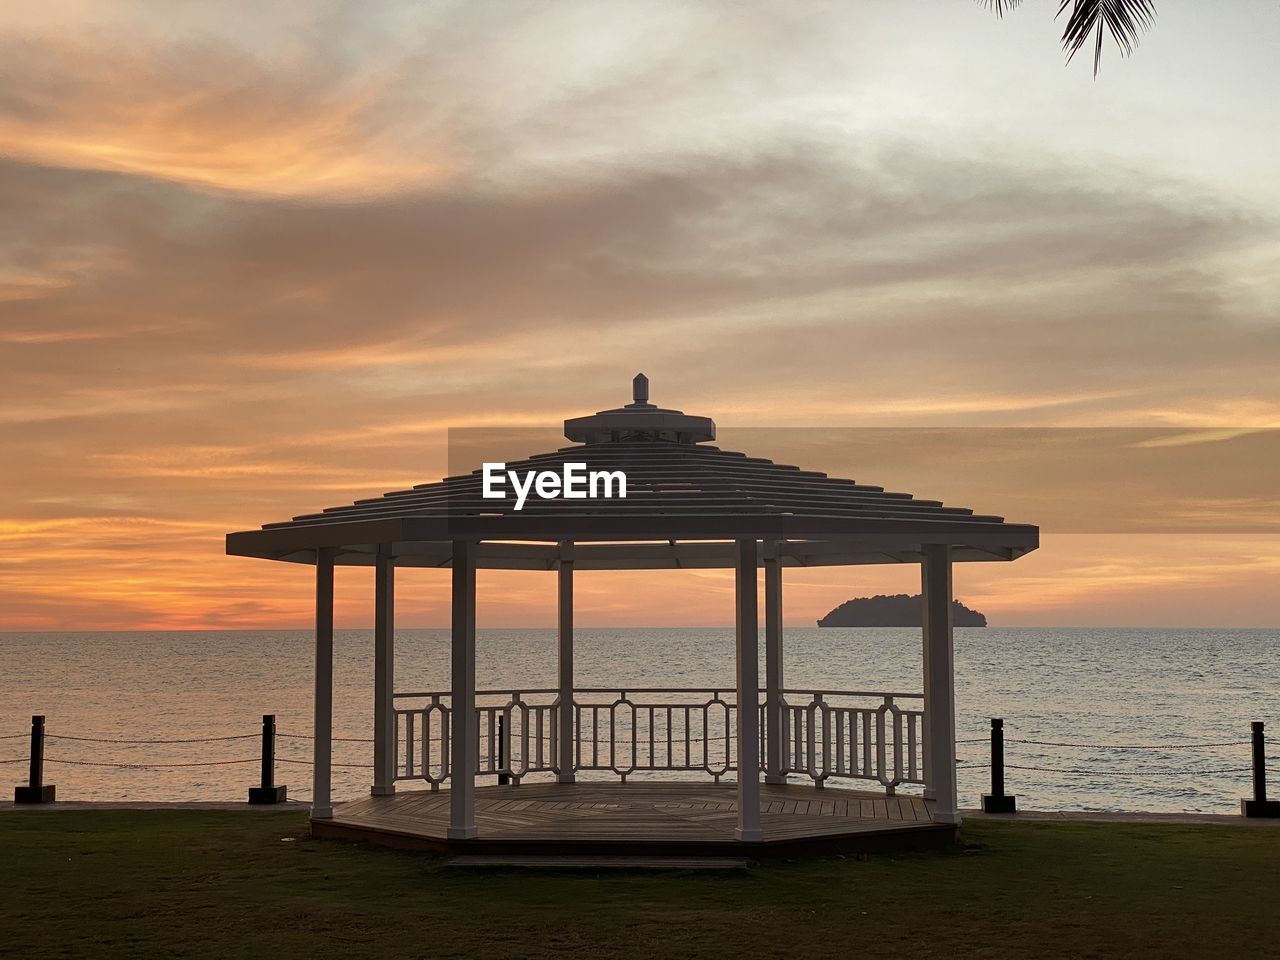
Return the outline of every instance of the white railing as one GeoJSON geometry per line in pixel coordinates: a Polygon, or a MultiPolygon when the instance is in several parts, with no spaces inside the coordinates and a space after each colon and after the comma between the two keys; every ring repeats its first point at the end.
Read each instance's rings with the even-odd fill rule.
{"type": "Polygon", "coordinates": [[[784,772],[806,775],[820,785],[831,777],[879,781],[890,795],[902,783],[923,784],[923,696],[919,694],[848,691],[811,691],[786,689],[783,695],[784,772]],[[908,701],[913,706],[906,708],[899,701],[908,701]]]}
{"type": "Polygon", "coordinates": [[[610,771],[624,780],[632,773],[650,771],[687,771],[704,773],[717,781],[736,768],[736,704],[733,692],[713,689],[643,688],[620,690],[605,688],[577,688],[574,694],[576,739],[574,753],[576,771],[610,771]]]}
{"type": "MultiPolygon", "coordinates": [[[[578,688],[574,690],[573,770],[613,774],[624,781],[634,774],[660,771],[703,774],[717,781],[737,769],[735,691],[703,688],[578,688]]],[[[900,783],[923,784],[923,699],[921,694],[819,690],[784,689],[781,718],[782,773],[806,777],[820,786],[832,777],[876,781],[891,794],[900,783]]],[[[554,688],[513,691],[478,690],[475,700],[479,738],[475,773],[516,782],[534,773],[558,773],[559,697],[554,688]]],[[[435,790],[450,777],[451,696],[446,691],[396,694],[396,779],[426,781],[435,790]]],[[[760,706],[761,768],[766,767],[769,709],[760,706]]]]}
{"type": "MultiPolygon", "coordinates": [[[[558,772],[554,748],[558,738],[558,699],[556,690],[535,689],[526,691],[477,691],[476,700],[479,748],[475,771],[479,775],[503,775],[518,780],[531,773],[558,772]]],[[[395,694],[396,735],[395,748],[396,780],[423,779],[435,789],[449,778],[451,765],[451,693],[443,692],[395,694]]]]}

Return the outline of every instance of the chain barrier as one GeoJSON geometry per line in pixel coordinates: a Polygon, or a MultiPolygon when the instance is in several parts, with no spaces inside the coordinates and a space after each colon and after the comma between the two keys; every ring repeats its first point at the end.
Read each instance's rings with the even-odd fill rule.
{"type": "Polygon", "coordinates": [[[260,762],[260,758],[194,762],[172,763],[123,763],[100,761],[89,761],[70,759],[64,759],[45,757],[43,762],[82,766],[105,767],[132,769],[178,768],[200,767],[255,763],[260,762]]]}
{"type": "MultiPolygon", "coordinates": [[[[274,762],[313,766],[314,762],[310,760],[276,757],[274,762]]],[[[329,765],[335,768],[347,768],[370,769],[374,768],[372,764],[332,763],[329,765]]]]}
{"type": "Polygon", "coordinates": [[[1227,768],[1211,770],[1152,770],[1130,771],[1107,771],[1095,769],[1046,767],[1010,764],[1006,763],[1004,768],[1040,772],[1109,777],[1183,776],[1191,777],[1224,774],[1234,774],[1249,773],[1251,768],[1247,767],[1227,768]]]}
{"type": "Polygon", "coordinates": [[[114,739],[86,737],[45,733],[45,739],[56,739],[72,741],[129,745],[165,745],[235,741],[260,738],[260,733],[218,737],[164,740],[114,739]]]}
{"type": "MultiPolygon", "coordinates": [[[[43,763],[131,770],[146,770],[207,767],[255,764],[261,762],[261,757],[185,762],[141,762],[95,761],[44,756],[43,763]]],[[[235,742],[261,739],[261,732],[210,737],[171,739],[148,739],[114,738],[67,735],[44,732],[43,739],[74,742],[133,746],[153,746],[235,742]]],[[[372,738],[334,738],[334,742],[373,743],[372,738]]],[[[312,765],[312,761],[276,757],[274,762],[312,765]]],[[[343,767],[372,769],[372,764],[333,763],[333,767],[343,767]]],[[[27,763],[29,758],[20,757],[0,760],[0,764],[27,763]]],[[[276,737],[313,740],[312,736],[274,733],[276,737]]],[[[28,734],[3,735],[0,740],[15,740],[28,738],[28,734]]]]}
{"type": "Polygon", "coordinates": [[[1247,746],[1250,742],[1248,739],[1231,741],[1164,744],[1103,744],[1072,742],[1060,742],[1010,738],[1006,738],[1004,743],[1011,743],[1081,749],[1136,750],[1206,749],[1211,748],[1247,746]]]}
{"type": "MultiPolygon", "coordinates": [[[[1014,744],[1086,751],[1155,751],[1166,753],[1178,750],[1210,750],[1224,748],[1240,748],[1251,744],[1251,740],[1203,741],[1168,743],[1094,743],[1074,741],[1049,741],[1027,738],[1005,737],[1002,719],[992,719],[992,745],[993,761],[998,761],[1000,770],[1017,770],[1051,774],[1114,778],[1180,777],[1195,778],[1225,775],[1241,775],[1253,772],[1253,768],[1247,766],[1207,769],[1103,769],[1095,767],[1069,766],[1065,767],[1010,763],[1004,760],[1004,746],[1014,744]]],[[[965,769],[991,769],[992,763],[972,764],[957,761],[965,769]]],[[[987,742],[988,738],[975,738],[956,742],[973,744],[987,742]]]]}
{"type": "MultiPolygon", "coordinates": [[[[1005,769],[1043,773],[1116,778],[1169,777],[1199,777],[1248,774],[1252,768],[1245,766],[1205,769],[1112,770],[1084,767],[1063,767],[1005,763],[1005,769]]],[[[1049,741],[1025,738],[1006,738],[1003,743],[1078,750],[1159,751],[1236,748],[1248,745],[1250,740],[1205,741],[1174,743],[1095,743],[1064,741],[1049,741]]],[[[254,764],[260,762],[260,757],[237,759],[161,763],[97,761],[44,757],[44,763],[136,770],[191,768],[254,764]]],[[[94,737],[45,733],[46,739],[76,742],[139,746],[237,742],[258,739],[259,733],[211,737],[155,740],[94,737]]],[[[646,739],[618,738],[598,740],[599,747],[631,745],[646,739]]],[[[991,762],[973,762],[957,759],[958,766],[966,770],[982,770],[991,768],[991,762]]],[[[312,760],[276,756],[275,763],[315,766],[312,760]]],[[[331,763],[333,768],[372,769],[374,764],[348,763],[331,763]]],[[[957,746],[988,743],[987,736],[955,740],[957,746]]],[[[688,744],[718,742],[726,737],[687,737],[688,744]]],[[[276,733],[277,738],[314,741],[313,735],[276,733]]],[[[374,743],[372,738],[333,738],[334,743],[374,743]]],[[[514,735],[510,738],[514,745],[527,739],[553,743],[551,736],[522,738],[514,735]]],[[[26,763],[28,757],[0,758],[0,765],[26,763]]],[[[0,740],[22,740],[27,734],[0,735],[0,740]]],[[[678,737],[672,742],[686,742],[686,738],[678,737]]],[[[665,741],[665,737],[655,737],[655,742],[665,741]]]]}

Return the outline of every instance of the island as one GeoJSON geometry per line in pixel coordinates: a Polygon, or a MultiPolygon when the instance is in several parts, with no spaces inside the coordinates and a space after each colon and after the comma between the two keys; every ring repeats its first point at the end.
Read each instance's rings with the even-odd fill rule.
{"type": "MultiPolygon", "coordinates": [[[[856,598],[844,602],[816,622],[819,627],[920,627],[922,623],[922,598],[920,594],[913,595],[899,594],[856,598]]],[[[987,620],[984,614],[969,608],[957,600],[952,600],[953,625],[959,627],[987,627],[987,620]]]]}

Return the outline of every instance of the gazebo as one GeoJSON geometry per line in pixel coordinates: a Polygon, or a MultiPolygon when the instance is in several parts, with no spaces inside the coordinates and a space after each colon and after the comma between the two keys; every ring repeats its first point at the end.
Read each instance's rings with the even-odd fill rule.
{"type": "Polygon", "coordinates": [[[960,824],[956,783],[952,585],[953,562],[1011,561],[1038,547],[1038,528],[717,448],[713,420],[652,405],[643,373],[634,379],[631,404],[564,422],[569,446],[505,465],[516,475],[577,469],[601,477],[575,497],[496,498],[485,469],[227,536],[226,553],[316,566],[314,746],[311,821],[316,835],[355,837],[398,846],[486,852],[767,852],[949,842],[960,824]],[[725,689],[605,689],[574,686],[574,571],[720,568],[736,570],[736,673],[725,689]],[[786,687],[783,668],[782,571],[791,566],[918,563],[923,592],[923,691],[811,690],[786,687]],[[476,569],[558,571],[557,684],[547,689],[476,691],[476,569]],[[370,795],[334,807],[331,796],[334,567],[375,567],[374,760],[370,795]],[[394,692],[394,592],[397,567],[438,567],[452,570],[451,690],[394,692]],[[764,567],[764,685],[759,683],[758,571],[764,567]]]}

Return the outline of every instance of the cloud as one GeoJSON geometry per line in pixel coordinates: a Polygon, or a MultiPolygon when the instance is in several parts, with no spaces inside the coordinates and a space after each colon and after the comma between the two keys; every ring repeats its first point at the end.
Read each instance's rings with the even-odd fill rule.
{"type": "MultiPolygon", "coordinates": [[[[628,11],[587,2],[481,5],[470,3],[396,4],[306,3],[285,1],[267,7],[243,2],[158,16],[147,4],[123,3],[65,18],[0,17],[0,53],[11,79],[0,96],[0,131],[11,157],[48,166],[130,173],[214,190],[286,197],[364,198],[435,186],[512,179],[653,153],[653,145],[679,138],[684,148],[725,144],[725,134],[708,128],[777,114],[777,98],[806,90],[837,52],[846,59],[861,45],[847,22],[838,28],[845,42],[810,28],[810,15],[762,3],[699,7],[667,1],[628,11]],[[728,86],[722,81],[741,56],[763,61],[784,36],[811,54],[728,86]]],[[[744,128],[733,139],[752,139],[744,128]]]]}
{"type": "MultiPolygon", "coordinates": [[[[177,552],[215,566],[199,593],[210,622],[228,622],[237,592],[259,607],[239,608],[246,619],[294,616],[306,600],[277,601],[242,564],[221,558],[217,533],[432,479],[446,470],[445,430],[452,425],[531,426],[621,402],[636,368],[653,377],[654,399],[733,424],[1162,424],[1243,430],[1280,421],[1280,403],[1265,390],[1280,359],[1280,335],[1271,318],[1275,216],[1271,207],[1109,153],[1029,148],[1025,137],[962,130],[985,112],[944,117],[921,27],[874,11],[858,18],[775,4],[671,4],[624,12],[597,4],[296,4],[190,7],[160,18],[149,4],[80,5],[11,13],[1,27],[0,208],[0,440],[7,454],[4,513],[13,523],[80,522],[99,517],[199,526],[99,541],[68,575],[87,590],[107,566],[125,582],[158,585],[102,598],[121,621],[181,606],[184,624],[199,621],[199,604],[160,587],[177,552]]],[[[21,542],[26,557],[70,560],[53,529],[21,542]]],[[[1178,509],[1209,520],[1231,505],[1191,496],[1178,509]]],[[[945,32],[968,15],[995,35],[989,20],[967,10],[940,15],[945,32]]],[[[23,565],[9,596],[34,589],[39,571],[23,565]]]]}
{"type": "Polygon", "coordinates": [[[108,44],[99,36],[8,36],[0,40],[0,51],[12,79],[0,96],[0,134],[11,157],[48,166],[129,173],[216,189],[288,196],[341,192],[347,195],[392,192],[406,185],[446,181],[456,163],[444,143],[422,144],[410,152],[387,140],[387,118],[378,112],[390,89],[403,81],[393,63],[380,70],[344,73],[340,65],[321,56],[285,57],[283,62],[198,35],[165,45],[148,45],[120,32],[108,44]]]}

